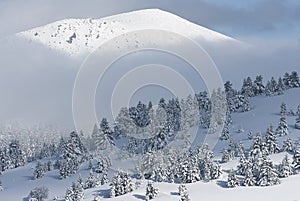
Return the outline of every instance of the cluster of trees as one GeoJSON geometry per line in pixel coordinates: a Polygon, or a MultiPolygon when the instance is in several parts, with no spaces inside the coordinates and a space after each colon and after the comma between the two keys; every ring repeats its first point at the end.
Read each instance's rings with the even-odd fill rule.
{"type": "Polygon", "coordinates": [[[78,183],[74,182],[73,182],[71,187],[68,188],[66,192],[65,201],[82,201],[84,198],[84,192],[83,181],[81,177],[80,176],[77,182],[78,183]]]}
{"type": "Polygon", "coordinates": [[[212,160],[214,154],[209,150],[208,146],[201,146],[194,151],[190,150],[186,152],[175,153],[174,151],[160,152],[146,154],[141,158],[136,167],[137,173],[136,178],[145,178],[150,179],[157,182],[184,183],[191,183],[202,180],[207,181],[213,180],[218,178],[221,174],[220,165],[212,160]]]}
{"type": "Polygon", "coordinates": [[[70,133],[70,137],[67,141],[63,143],[62,149],[62,153],[59,168],[60,177],[62,178],[66,178],[70,175],[75,174],[79,168],[79,165],[89,159],[89,156],[87,150],[83,144],[77,132],[76,133],[75,131],[70,133]]]}
{"type": "MultiPolygon", "coordinates": [[[[264,140],[259,132],[254,139],[249,151],[247,158],[245,153],[240,154],[239,163],[236,170],[231,170],[228,177],[227,186],[230,187],[235,187],[240,185],[249,186],[269,186],[279,184],[280,182],[279,178],[284,178],[299,172],[300,168],[300,148],[299,144],[294,150],[293,147],[293,143],[289,138],[284,141],[282,149],[280,149],[278,145],[276,140],[276,136],[273,130],[271,125],[267,131],[264,140]],[[283,158],[282,162],[278,165],[274,165],[268,156],[270,154],[279,152],[280,151],[286,151],[293,154],[293,160],[291,163],[287,155],[283,158]],[[238,179],[236,175],[241,175],[243,179],[238,179]]],[[[226,152],[223,157],[227,156],[229,154],[226,152]]]]}
{"type": "Polygon", "coordinates": [[[52,171],[54,169],[54,165],[51,160],[47,161],[49,162],[43,163],[39,161],[37,162],[33,175],[33,179],[38,179],[43,177],[47,171],[52,171]]]}
{"type": "Polygon", "coordinates": [[[25,165],[27,161],[26,158],[25,152],[22,149],[18,140],[13,140],[9,143],[8,147],[4,147],[1,149],[0,150],[0,172],[10,169],[16,168],[21,166],[25,165]]]}
{"type": "Polygon", "coordinates": [[[298,154],[300,150],[295,152],[294,157],[293,163],[290,162],[287,155],[283,158],[282,162],[277,166],[273,164],[269,157],[265,153],[261,156],[251,156],[249,155],[246,159],[244,155],[240,157],[240,161],[238,165],[237,170],[231,170],[228,177],[227,184],[228,187],[234,187],[242,185],[245,186],[270,186],[280,184],[280,178],[284,178],[296,173],[297,167],[297,163],[299,166],[299,158],[298,154]],[[241,175],[243,179],[239,180],[236,175],[241,175]]]}
{"type": "Polygon", "coordinates": [[[34,189],[30,191],[28,198],[29,201],[43,201],[47,199],[48,197],[49,189],[44,187],[38,187],[34,188],[34,189]]]}
{"type": "Polygon", "coordinates": [[[296,88],[300,87],[300,80],[297,72],[293,71],[291,74],[287,73],[284,74],[283,78],[279,77],[277,82],[273,76],[270,81],[269,79],[266,84],[265,86],[263,83],[263,77],[260,75],[256,76],[255,80],[254,81],[249,77],[245,79],[244,79],[242,87],[240,91],[241,94],[250,97],[261,95],[272,96],[279,95],[283,94],[284,91],[291,88],[296,88]]]}
{"type": "Polygon", "coordinates": [[[134,190],[133,185],[131,178],[131,176],[127,173],[122,171],[118,171],[114,177],[113,177],[111,182],[110,185],[111,187],[110,192],[110,196],[113,197],[119,196],[133,191],[134,190]]]}

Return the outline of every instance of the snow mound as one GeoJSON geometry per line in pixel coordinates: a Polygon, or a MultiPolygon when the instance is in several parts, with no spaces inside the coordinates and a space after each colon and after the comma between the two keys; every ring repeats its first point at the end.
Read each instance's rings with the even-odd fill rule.
{"type": "Polygon", "coordinates": [[[70,56],[76,56],[91,53],[102,44],[110,39],[127,32],[146,29],[159,29],[174,32],[183,35],[192,39],[196,39],[200,42],[218,42],[222,41],[237,42],[236,40],[227,36],[190,22],[180,17],[165,11],[157,9],[145,9],[147,10],[142,10],[125,13],[98,19],[67,19],[59,21],[15,34],[19,37],[25,38],[30,41],[38,42],[52,49],[60,51],[70,56]]]}

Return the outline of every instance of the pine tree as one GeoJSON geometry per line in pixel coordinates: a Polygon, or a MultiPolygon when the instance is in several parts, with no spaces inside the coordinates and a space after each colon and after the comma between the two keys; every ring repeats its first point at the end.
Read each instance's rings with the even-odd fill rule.
{"type": "Polygon", "coordinates": [[[65,201],[73,201],[74,194],[73,189],[72,187],[69,187],[66,192],[65,199],[65,201]]]}
{"type": "Polygon", "coordinates": [[[43,187],[38,187],[34,188],[34,189],[30,191],[29,196],[29,200],[43,201],[47,199],[48,198],[48,194],[49,190],[47,188],[43,187]]]}
{"type": "Polygon", "coordinates": [[[287,139],[283,141],[283,144],[282,151],[290,152],[290,154],[293,150],[293,146],[292,142],[290,138],[287,138],[287,139]]]}
{"type": "Polygon", "coordinates": [[[226,163],[231,160],[231,156],[226,148],[223,152],[222,158],[221,161],[222,163],[226,163]]]}
{"type": "Polygon", "coordinates": [[[76,201],[82,201],[84,198],[84,192],[83,192],[84,190],[82,184],[78,183],[78,184],[73,183],[72,187],[73,189],[74,194],[73,195],[73,200],[76,201]]]}
{"type": "Polygon", "coordinates": [[[210,170],[211,175],[212,176],[210,176],[212,180],[217,179],[220,177],[221,173],[221,167],[218,162],[214,163],[210,163],[211,171],[210,170]]]}
{"type": "Polygon", "coordinates": [[[86,180],[84,185],[85,189],[93,188],[96,187],[96,179],[94,175],[92,170],[91,169],[88,177],[86,180]]]}
{"type": "Polygon", "coordinates": [[[253,89],[254,87],[254,94],[257,95],[261,95],[263,94],[265,90],[265,86],[263,84],[263,78],[260,74],[259,76],[256,76],[256,78],[254,82],[253,89]]]}
{"type": "Polygon", "coordinates": [[[221,138],[222,140],[226,140],[230,139],[229,129],[229,125],[225,123],[225,124],[222,131],[220,139],[221,138]]]}
{"type": "Polygon", "coordinates": [[[231,169],[229,174],[228,177],[227,183],[227,187],[232,188],[239,186],[239,182],[238,178],[237,178],[234,170],[232,169],[231,169]]]}
{"type": "Polygon", "coordinates": [[[280,183],[276,169],[275,169],[271,160],[265,156],[263,156],[262,159],[262,163],[260,168],[259,173],[257,180],[257,185],[262,186],[270,186],[275,185],[280,183]]]}
{"type": "Polygon", "coordinates": [[[120,171],[119,170],[115,176],[114,176],[110,185],[111,185],[111,189],[110,194],[112,196],[118,196],[123,195],[132,191],[133,191],[133,185],[131,181],[130,175],[127,173],[120,171]]]}
{"type": "Polygon", "coordinates": [[[241,90],[241,94],[246,96],[249,97],[253,97],[254,95],[254,90],[252,81],[250,77],[246,78],[248,79],[244,79],[243,85],[241,90]]]}
{"type": "Polygon", "coordinates": [[[299,142],[294,152],[293,159],[293,164],[292,162],[295,171],[298,173],[300,169],[300,147],[299,142]]]}
{"type": "Polygon", "coordinates": [[[158,193],[158,189],[153,186],[153,182],[150,181],[147,183],[146,190],[145,200],[148,201],[155,198],[156,197],[158,193]]]}
{"type": "Polygon", "coordinates": [[[280,121],[278,126],[276,130],[276,134],[279,136],[284,136],[289,134],[289,131],[285,116],[283,114],[280,118],[280,121]]]}
{"type": "Polygon", "coordinates": [[[261,134],[262,133],[258,132],[255,137],[253,141],[252,145],[249,152],[249,156],[256,158],[260,158],[261,157],[263,153],[262,152],[264,145],[261,134]]]}
{"type": "Polygon", "coordinates": [[[286,72],[284,75],[283,79],[283,83],[284,83],[286,89],[288,89],[292,87],[291,81],[289,73],[286,72]]]}
{"type": "Polygon", "coordinates": [[[102,175],[101,181],[101,185],[103,185],[109,182],[107,171],[104,171],[102,175]]]}
{"type": "Polygon", "coordinates": [[[271,154],[279,152],[280,149],[277,143],[277,140],[273,130],[273,126],[271,124],[267,130],[265,140],[265,144],[269,154],[271,154]]]}
{"type": "Polygon", "coordinates": [[[45,171],[44,166],[40,161],[38,161],[35,168],[33,175],[33,179],[37,179],[41,178],[45,175],[45,171]]]}
{"type": "Polygon", "coordinates": [[[282,164],[280,164],[278,169],[279,173],[279,177],[283,178],[286,177],[287,177],[293,174],[293,172],[292,167],[290,163],[287,155],[286,154],[281,163],[282,164]]]}
{"type": "Polygon", "coordinates": [[[295,88],[300,87],[300,80],[297,72],[295,71],[293,71],[290,76],[291,83],[291,87],[295,88]]]}
{"type": "Polygon", "coordinates": [[[1,179],[0,181],[0,191],[3,191],[4,190],[1,179]]]}
{"type": "Polygon", "coordinates": [[[182,184],[181,183],[178,189],[178,193],[180,197],[180,201],[190,201],[190,200],[187,190],[186,186],[182,184]]]}
{"type": "Polygon", "coordinates": [[[284,85],[281,77],[279,77],[278,82],[278,88],[277,95],[282,95],[285,89],[285,86],[284,85]]]}
{"type": "Polygon", "coordinates": [[[287,111],[286,104],[284,103],[282,103],[280,107],[280,115],[282,116],[286,116],[287,111]]]}
{"type": "Polygon", "coordinates": [[[26,165],[25,164],[26,159],[24,151],[21,148],[20,144],[18,140],[12,140],[10,144],[9,143],[8,151],[8,155],[10,159],[11,163],[11,168],[16,168],[22,166],[26,165]]]}
{"type": "Polygon", "coordinates": [[[101,121],[100,125],[100,129],[96,136],[95,135],[96,140],[95,138],[96,149],[98,150],[102,150],[109,151],[112,147],[113,144],[114,146],[113,136],[113,132],[109,125],[109,124],[106,118],[103,118],[101,121]]]}
{"type": "Polygon", "coordinates": [[[255,179],[254,175],[253,177],[252,169],[249,167],[248,167],[245,172],[245,176],[242,183],[243,183],[244,186],[254,186],[256,182],[255,179]]]}
{"type": "Polygon", "coordinates": [[[250,166],[249,162],[243,154],[242,156],[240,156],[239,160],[239,164],[238,164],[236,173],[240,175],[245,175],[247,170],[247,168],[248,170],[250,166]]]}

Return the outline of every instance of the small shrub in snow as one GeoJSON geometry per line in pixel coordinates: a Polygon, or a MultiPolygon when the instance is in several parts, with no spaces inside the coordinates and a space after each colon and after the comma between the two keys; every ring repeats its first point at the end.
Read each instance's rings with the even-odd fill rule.
{"type": "Polygon", "coordinates": [[[29,201],[42,201],[47,199],[48,198],[48,194],[49,190],[47,188],[43,187],[37,187],[32,190],[31,191],[29,194],[28,199],[29,197],[29,201]]]}
{"type": "Polygon", "coordinates": [[[234,170],[232,169],[231,169],[229,174],[228,177],[227,185],[230,189],[231,188],[239,186],[239,182],[238,178],[237,178],[234,170]]]}
{"type": "Polygon", "coordinates": [[[149,181],[146,187],[146,195],[145,197],[146,201],[148,201],[155,198],[156,197],[158,193],[158,189],[153,186],[153,182],[149,181]]]}
{"type": "Polygon", "coordinates": [[[287,155],[286,154],[281,163],[282,164],[280,164],[278,169],[279,173],[279,177],[283,177],[281,178],[287,177],[293,174],[293,172],[292,167],[290,163],[287,155]]]}
{"type": "Polygon", "coordinates": [[[185,185],[181,184],[178,189],[178,193],[180,197],[180,201],[190,201],[189,195],[187,191],[187,189],[185,185]]]}

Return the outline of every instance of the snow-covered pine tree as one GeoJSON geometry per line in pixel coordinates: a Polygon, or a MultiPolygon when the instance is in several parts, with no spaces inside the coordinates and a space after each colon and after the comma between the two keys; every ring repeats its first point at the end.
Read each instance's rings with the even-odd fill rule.
{"type": "Polygon", "coordinates": [[[289,73],[286,72],[283,77],[283,83],[286,89],[288,89],[292,87],[291,81],[289,73]]]}
{"type": "Polygon", "coordinates": [[[186,186],[182,184],[181,183],[178,189],[178,193],[180,197],[180,201],[190,201],[189,194],[188,194],[186,186]]]}
{"type": "Polygon", "coordinates": [[[280,151],[280,149],[277,143],[277,139],[275,135],[273,130],[273,126],[271,125],[270,125],[267,130],[265,140],[265,145],[268,151],[268,154],[271,154],[276,153],[280,151]]]}
{"type": "Polygon", "coordinates": [[[278,89],[278,84],[274,77],[272,77],[270,82],[271,86],[271,90],[273,94],[273,95],[277,95],[278,89]]]}
{"type": "Polygon", "coordinates": [[[44,166],[40,161],[38,161],[35,168],[33,175],[33,179],[37,179],[41,178],[45,175],[45,171],[44,166]]]}
{"type": "Polygon", "coordinates": [[[3,191],[4,190],[1,179],[0,181],[0,191],[3,191]]]}
{"type": "Polygon", "coordinates": [[[183,114],[185,116],[185,120],[190,128],[191,127],[198,125],[200,116],[199,111],[199,107],[198,102],[195,96],[189,95],[186,100],[185,103],[185,111],[184,113],[181,107],[181,119],[183,118],[183,114]]]}
{"type": "Polygon", "coordinates": [[[297,145],[297,146],[294,152],[293,158],[293,162],[292,162],[294,169],[296,173],[299,173],[300,167],[300,146],[299,141],[297,145]]]}
{"type": "Polygon", "coordinates": [[[149,114],[149,110],[151,109],[152,105],[152,103],[147,106],[147,105],[139,101],[136,107],[133,107],[135,106],[129,108],[129,114],[131,118],[134,122],[137,127],[143,128],[150,124],[151,122],[149,114]],[[150,108],[149,106],[150,105],[150,108]]]}
{"type": "Polygon", "coordinates": [[[103,185],[109,182],[107,171],[104,171],[102,174],[101,181],[101,185],[103,185]]]}
{"type": "Polygon", "coordinates": [[[281,77],[279,77],[278,82],[278,88],[277,95],[282,95],[284,93],[285,87],[284,85],[281,77]]]}
{"type": "Polygon", "coordinates": [[[12,140],[9,144],[8,148],[8,152],[7,152],[10,159],[11,164],[11,168],[16,168],[22,166],[24,166],[26,161],[26,157],[24,152],[21,148],[20,144],[18,140],[12,140]]]}
{"type": "Polygon", "coordinates": [[[288,157],[289,156],[285,155],[281,163],[278,168],[279,176],[279,177],[284,178],[289,176],[293,174],[293,170],[290,162],[289,161],[288,157]]]}
{"type": "Polygon", "coordinates": [[[105,151],[109,151],[112,147],[113,144],[114,146],[113,136],[113,132],[109,125],[109,124],[106,118],[103,118],[101,121],[100,125],[100,129],[97,136],[96,137],[95,142],[97,151],[98,150],[105,151]]]}
{"type": "Polygon", "coordinates": [[[195,94],[196,98],[198,102],[199,107],[200,121],[201,125],[205,126],[203,127],[208,129],[210,120],[211,112],[211,102],[206,91],[203,92],[198,93],[200,94],[195,94]]]}
{"type": "Polygon", "coordinates": [[[225,124],[222,131],[221,136],[220,135],[221,140],[226,140],[230,139],[229,129],[229,125],[225,123],[225,124]]]}
{"type": "Polygon", "coordinates": [[[210,170],[211,175],[210,177],[212,180],[217,179],[218,179],[222,173],[221,171],[221,167],[219,163],[217,162],[212,162],[210,163],[211,171],[210,170]]]}
{"type": "Polygon", "coordinates": [[[246,78],[248,79],[244,79],[243,85],[241,90],[241,94],[248,97],[253,97],[254,95],[254,89],[252,81],[250,77],[246,78]]]}
{"type": "Polygon", "coordinates": [[[222,163],[226,163],[231,160],[231,156],[226,148],[223,152],[222,158],[221,161],[222,163]]]}
{"type": "Polygon", "coordinates": [[[237,92],[232,88],[232,83],[230,81],[226,81],[224,85],[226,95],[227,99],[229,99],[233,97],[237,92]]]}
{"type": "Polygon", "coordinates": [[[286,104],[283,102],[280,107],[280,115],[282,116],[286,116],[287,111],[286,104]]]}
{"type": "Polygon", "coordinates": [[[254,94],[257,95],[261,95],[263,94],[265,90],[265,86],[263,84],[263,77],[260,75],[258,75],[254,81],[253,87],[254,89],[254,94]]]}
{"type": "Polygon", "coordinates": [[[242,95],[239,95],[239,94],[235,96],[233,102],[234,100],[234,112],[243,112],[250,111],[251,107],[249,100],[250,99],[246,96],[242,95]]]}
{"type": "Polygon", "coordinates": [[[47,199],[48,197],[48,192],[49,192],[48,188],[42,187],[37,187],[32,190],[30,192],[28,197],[30,201],[33,200],[39,201],[43,201],[47,199]]]}
{"type": "Polygon", "coordinates": [[[289,131],[288,126],[286,120],[286,118],[283,114],[280,118],[279,124],[276,130],[276,135],[280,136],[284,136],[289,134],[289,131]]]}
{"type": "Polygon", "coordinates": [[[245,171],[245,175],[243,180],[242,183],[244,186],[254,186],[256,183],[254,175],[253,177],[252,169],[251,167],[247,167],[245,171]]]}
{"type": "Polygon", "coordinates": [[[287,139],[283,141],[283,144],[282,151],[284,151],[292,153],[293,151],[293,144],[291,139],[289,138],[287,138],[287,139]]]}
{"type": "Polygon", "coordinates": [[[257,132],[256,135],[253,140],[252,146],[250,148],[249,152],[249,156],[256,158],[260,158],[262,155],[262,151],[264,144],[263,140],[262,139],[261,133],[259,132],[257,132]]]}
{"type": "Polygon", "coordinates": [[[274,77],[272,77],[270,81],[268,81],[266,86],[265,93],[268,96],[272,96],[277,95],[278,91],[278,85],[274,77]]]}
{"type": "Polygon", "coordinates": [[[74,191],[73,197],[73,201],[82,201],[84,198],[84,190],[82,184],[78,183],[77,184],[73,183],[72,185],[73,193],[74,191]]]}
{"type": "Polygon", "coordinates": [[[250,164],[249,162],[244,155],[243,155],[241,156],[240,156],[239,160],[239,164],[238,164],[236,173],[240,175],[245,175],[247,170],[248,168],[249,170],[250,164]]]}
{"type": "Polygon", "coordinates": [[[262,161],[257,180],[257,185],[260,186],[269,186],[276,185],[280,183],[280,181],[278,177],[278,174],[276,170],[273,165],[273,163],[268,157],[264,155],[262,158],[262,161]]]}
{"type": "Polygon", "coordinates": [[[111,196],[118,196],[123,195],[132,191],[133,191],[133,185],[131,181],[131,178],[129,174],[122,171],[118,171],[115,176],[114,176],[110,185],[111,186],[110,193],[111,196]]]}
{"type": "Polygon", "coordinates": [[[115,121],[116,127],[120,133],[121,135],[132,134],[136,133],[136,126],[131,118],[129,114],[129,112],[128,108],[124,107],[123,106],[120,110],[120,111],[117,116],[115,121]]]}
{"type": "Polygon", "coordinates": [[[232,169],[231,168],[229,175],[228,174],[227,186],[228,188],[232,188],[236,187],[240,185],[239,182],[238,178],[237,178],[234,170],[232,169]]]}
{"type": "Polygon", "coordinates": [[[65,201],[73,201],[74,194],[73,189],[74,188],[70,187],[66,190],[65,201]]]}
{"type": "Polygon", "coordinates": [[[88,177],[85,182],[84,187],[86,189],[88,189],[96,187],[96,179],[92,170],[93,169],[91,169],[88,177]]]}
{"type": "Polygon", "coordinates": [[[157,196],[158,192],[158,188],[155,188],[153,184],[154,183],[150,181],[147,183],[146,190],[145,200],[148,201],[155,198],[157,196]]]}
{"type": "Polygon", "coordinates": [[[293,71],[290,76],[291,83],[291,87],[295,88],[300,87],[300,80],[297,72],[295,71],[293,71]]]}

